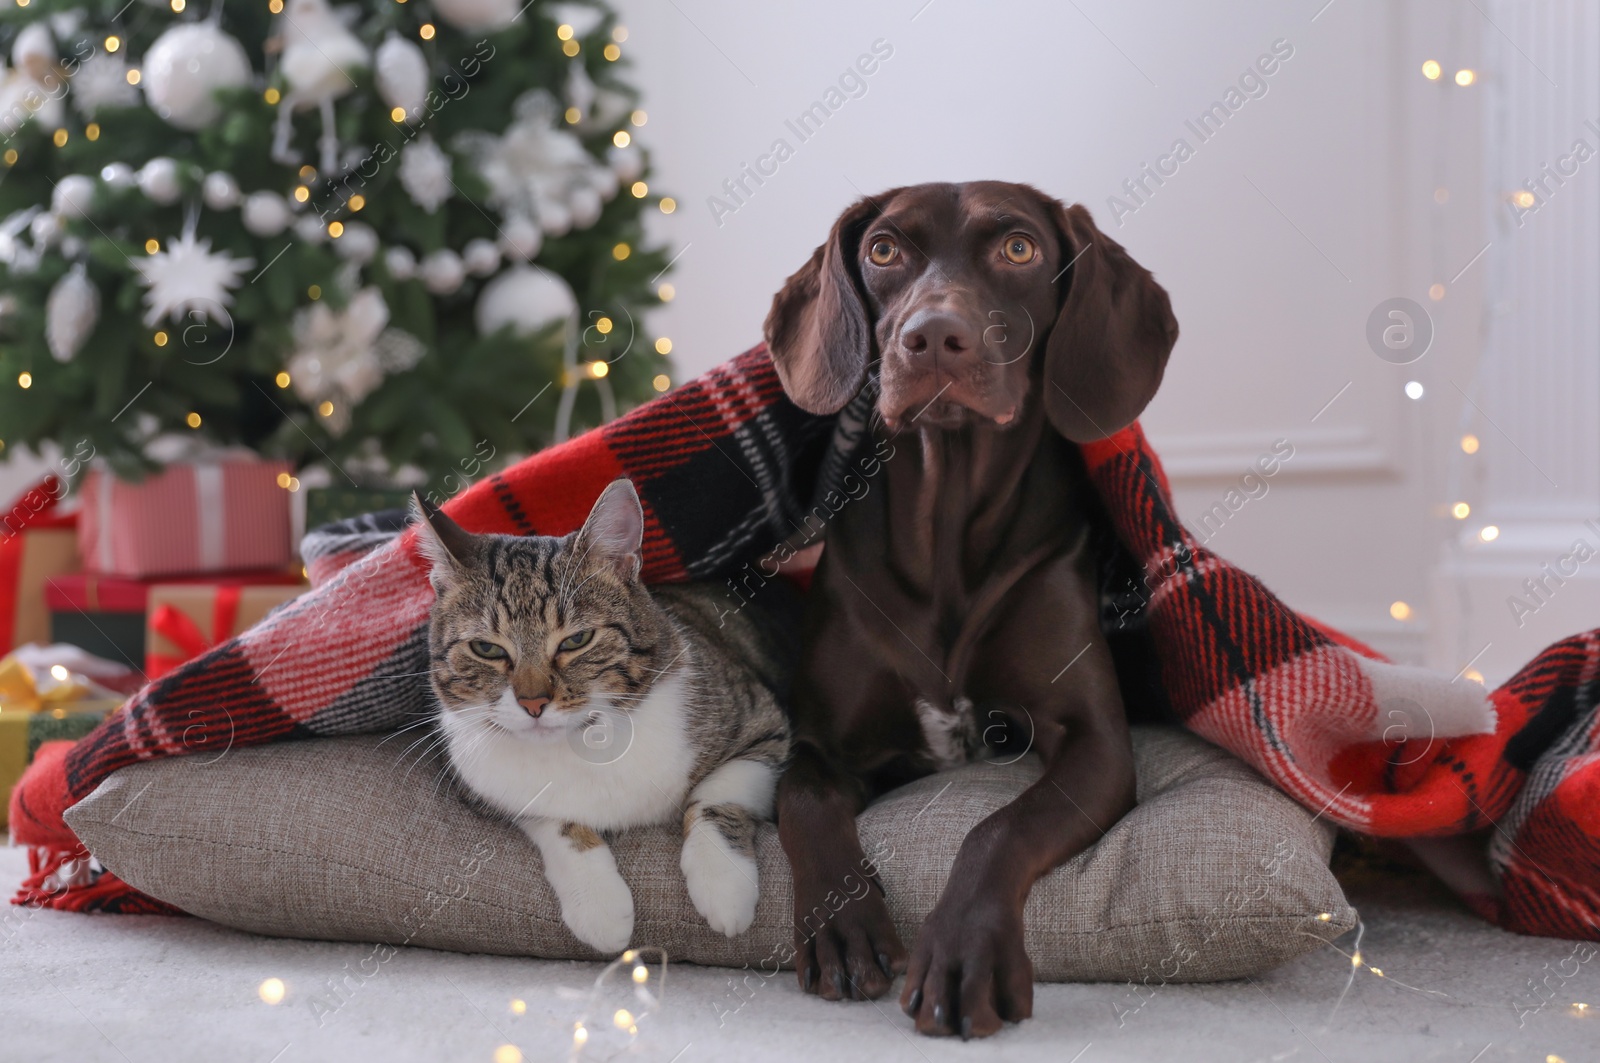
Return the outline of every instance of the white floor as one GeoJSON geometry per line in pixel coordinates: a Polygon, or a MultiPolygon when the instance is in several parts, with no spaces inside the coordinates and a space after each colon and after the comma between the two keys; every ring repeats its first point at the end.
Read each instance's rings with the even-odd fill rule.
{"type": "MultiPolygon", "coordinates": [[[[1362,957],[1385,972],[1381,979],[1332,949],[1318,951],[1252,982],[1156,987],[1137,995],[1127,984],[1038,986],[1033,1019],[981,1044],[917,1039],[893,1003],[828,1004],[800,995],[788,971],[753,990],[732,987],[728,972],[674,964],[668,971],[661,1011],[641,1019],[631,1059],[681,1063],[739,1060],[1049,1060],[1055,1063],[1174,1060],[1190,1063],[1368,1063],[1391,1060],[1461,1063],[1600,1059],[1600,966],[1585,945],[1505,935],[1478,922],[1427,885],[1401,879],[1351,890],[1367,922],[1362,957]],[[1593,1001],[1588,1014],[1572,1005],[1593,1001]]],[[[589,1049],[617,1048],[604,1035],[618,1006],[638,1009],[625,975],[591,1002],[588,993],[600,965],[403,950],[379,964],[370,946],[261,938],[189,919],[73,915],[12,909],[0,924],[0,1059],[31,1063],[55,1060],[268,1062],[450,1060],[490,1063],[568,1059],[574,1025],[587,1007],[596,1030],[589,1049]],[[263,1003],[260,986],[273,977],[285,983],[281,1003],[263,1003]],[[330,988],[343,979],[343,1001],[330,988]]],[[[0,883],[7,895],[25,867],[21,849],[0,849],[0,883]]]]}

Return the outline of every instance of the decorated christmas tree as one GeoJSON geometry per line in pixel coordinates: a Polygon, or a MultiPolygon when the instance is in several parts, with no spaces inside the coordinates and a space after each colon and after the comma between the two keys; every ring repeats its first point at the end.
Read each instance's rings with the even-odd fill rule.
{"type": "Polygon", "coordinates": [[[621,76],[626,31],[604,5],[488,0],[165,0],[7,0],[0,22],[0,148],[0,435],[7,453],[53,441],[68,452],[98,454],[127,476],[155,466],[177,434],[362,475],[416,467],[433,479],[534,450],[668,388],[667,341],[647,335],[641,315],[672,293],[660,280],[666,256],[644,243],[643,213],[674,206],[648,189],[645,156],[631,138],[647,118],[621,76]]]}

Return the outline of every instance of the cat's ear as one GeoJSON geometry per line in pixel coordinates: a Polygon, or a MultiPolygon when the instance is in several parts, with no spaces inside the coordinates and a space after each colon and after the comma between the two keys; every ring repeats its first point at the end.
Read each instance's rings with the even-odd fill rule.
{"type": "Polygon", "coordinates": [[[468,562],[473,553],[475,536],[465,531],[437,507],[423,499],[419,492],[413,491],[410,507],[418,529],[418,546],[421,553],[431,563],[433,581],[436,587],[468,562]]]}
{"type": "Polygon", "coordinates": [[[614,481],[603,491],[577,535],[575,547],[581,558],[613,564],[623,577],[630,580],[636,578],[642,565],[642,543],[644,528],[644,514],[635,489],[627,478],[614,481]]]}

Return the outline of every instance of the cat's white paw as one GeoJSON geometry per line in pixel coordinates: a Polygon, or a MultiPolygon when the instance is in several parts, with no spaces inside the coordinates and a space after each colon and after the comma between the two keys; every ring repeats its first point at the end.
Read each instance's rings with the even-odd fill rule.
{"type": "Polygon", "coordinates": [[[754,920],[758,897],[757,866],[752,858],[734,850],[716,829],[703,821],[693,826],[683,846],[681,866],[691,901],[713,929],[732,938],[747,929],[754,920]]]}
{"type": "Polygon", "coordinates": [[[563,920],[577,938],[602,953],[613,954],[626,949],[632,936],[634,921],[634,901],[629,887],[613,865],[609,867],[599,866],[589,869],[580,882],[574,883],[559,894],[563,920]]]}

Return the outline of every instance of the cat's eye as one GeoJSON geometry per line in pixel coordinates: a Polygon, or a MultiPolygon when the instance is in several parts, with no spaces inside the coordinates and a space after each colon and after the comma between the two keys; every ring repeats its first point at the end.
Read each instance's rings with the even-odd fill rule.
{"type": "Polygon", "coordinates": [[[886,236],[878,236],[871,242],[868,252],[868,257],[873,264],[880,266],[886,266],[892,263],[898,255],[898,247],[894,240],[886,236]]]}
{"type": "Polygon", "coordinates": [[[584,647],[592,641],[594,634],[594,629],[586,629],[568,637],[561,642],[558,648],[563,651],[575,650],[584,647]]]}
{"type": "Polygon", "coordinates": [[[1032,240],[1025,236],[1014,234],[1007,237],[1004,242],[1002,250],[1005,258],[1013,264],[1026,264],[1034,260],[1037,252],[1037,246],[1032,240]]]}
{"type": "Polygon", "coordinates": [[[488,660],[499,660],[507,658],[508,654],[504,647],[486,640],[476,639],[468,643],[469,649],[478,657],[488,660]]]}

